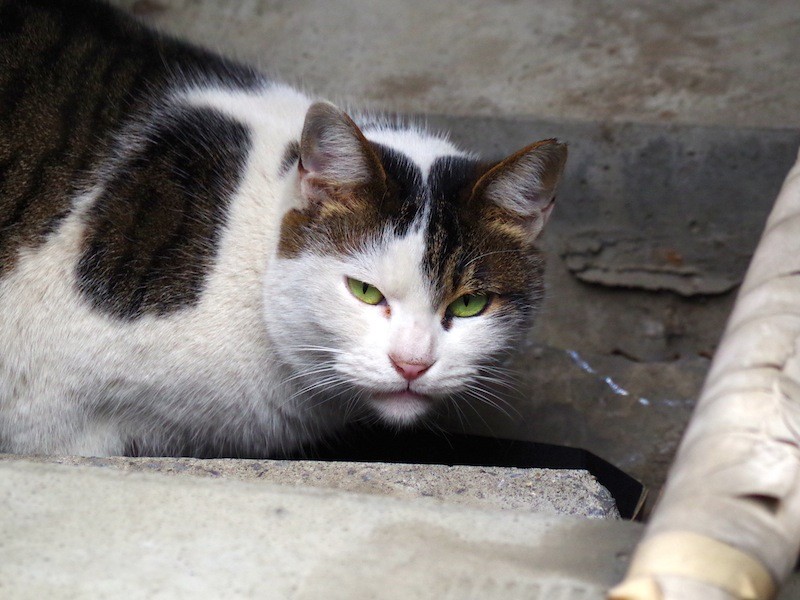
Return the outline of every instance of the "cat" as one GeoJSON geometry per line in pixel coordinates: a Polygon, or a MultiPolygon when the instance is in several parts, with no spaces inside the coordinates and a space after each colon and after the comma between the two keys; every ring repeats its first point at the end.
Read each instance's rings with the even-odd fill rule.
{"type": "Polygon", "coordinates": [[[374,418],[400,426],[421,421],[436,407],[482,387],[498,357],[527,333],[542,299],[544,259],[535,242],[550,215],[567,156],[566,145],[552,138],[537,142],[500,161],[483,161],[437,134],[387,118],[353,114],[222,57],[151,30],[118,9],[93,0],[0,0],[0,452],[91,455],[271,456],[332,435],[353,420],[374,418]]]}

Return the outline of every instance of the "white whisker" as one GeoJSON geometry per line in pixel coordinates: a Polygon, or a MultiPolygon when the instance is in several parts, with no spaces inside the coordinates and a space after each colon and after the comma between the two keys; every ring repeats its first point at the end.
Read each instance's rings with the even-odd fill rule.
{"type": "Polygon", "coordinates": [[[486,388],[469,388],[467,391],[474,397],[485,404],[497,410],[510,419],[512,418],[511,410],[518,417],[522,417],[522,414],[509,402],[500,396],[491,391],[486,388]]]}
{"type": "Polygon", "coordinates": [[[323,373],[330,372],[337,372],[333,365],[321,365],[316,368],[305,370],[285,379],[283,383],[288,383],[296,380],[302,378],[309,377],[323,373]]]}
{"type": "Polygon", "coordinates": [[[341,379],[336,375],[326,377],[320,380],[315,381],[298,390],[286,400],[287,403],[292,401],[301,396],[305,396],[314,390],[318,390],[314,395],[302,399],[300,406],[304,404],[315,395],[335,384],[341,383],[341,379]]]}
{"type": "MultiPolygon", "coordinates": [[[[466,392],[470,395],[466,396],[461,395],[460,399],[464,401],[467,406],[473,411],[478,418],[489,431],[494,436],[494,431],[478,410],[474,407],[470,401],[470,397],[475,397],[471,392],[466,392]]],[[[482,399],[476,397],[477,401],[482,399]]]]}
{"type": "Polygon", "coordinates": [[[292,349],[294,350],[312,352],[325,352],[335,354],[345,354],[347,353],[343,350],[329,347],[309,345],[304,345],[300,346],[294,346],[292,349]]]}
{"type": "Polygon", "coordinates": [[[477,374],[470,378],[476,381],[485,382],[495,385],[511,392],[520,393],[521,391],[518,384],[514,383],[513,381],[509,381],[495,377],[477,374]]]}
{"type": "Polygon", "coordinates": [[[495,254],[514,253],[518,254],[519,252],[516,250],[499,250],[497,251],[487,252],[469,260],[464,266],[468,266],[477,261],[488,256],[495,255],[495,254]]]}

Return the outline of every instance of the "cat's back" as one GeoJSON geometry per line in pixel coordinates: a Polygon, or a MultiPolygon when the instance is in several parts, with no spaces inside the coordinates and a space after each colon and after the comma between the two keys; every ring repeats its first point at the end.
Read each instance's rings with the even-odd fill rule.
{"type": "Polygon", "coordinates": [[[276,227],[276,179],[287,143],[298,135],[309,100],[298,92],[268,83],[250,69],[156,33],[109,6],[93,1],[0,0],[0,443],[6,414],[18,421],[25,402],[34,411],[82,410],[120,412],[127,405],[138,406],[140,423],[167,423],[199,397],[216,404],[221,422],[206,414],[209,428],[233,426],[232,413],[255,422],[253,403],[278,375],[268,369],[270,353],[261,318],[261,279],[276,227]],[[154,398],[171,399],[159,406],[152,403],[154,398]]]}
{"type": "Polygon", "coordinates": [[[15,263],[15,252],[21,245],[34,244],[55,227],[68,208],[68,198],[64,191],[74,186],[77,173],[89,168],[101,153],[111,129],[120,120],[125,98],[130,96],[133,59],[125,59],[119,40],[105,45],[101,33],[105,28],[110,39],[135,39],[135,34],[115,12],[100,4],[90,3],[82,10],[70,10],[68,2],[25,0],[0,0],[0,7],[0,212],[0,271],[8,271],[15,263]]]}
{"type": "Polygon", "coordinates": [[[411,423],[430,410],[434,402],[469,390],[487,365],[525,331],[542,298],[542,259],[534,242],[552,211],[555,189],[566,159],[566,147],[555,140],[539,141],[495,164],[478,160],[425,130],[366,117],[355,119],[328,102],[315,102],[299,91],[266,80],[247,68],[149,30],[118,11],[95,1],[0,0],[0,452],[195,454],[263,454],[318,438],[369,406],[392,423],[411,423]]]}
{"type": "Polygon", "coordinates": [[[0,276],[15,266],[18,249],[37,246],[54,230],[70,209],[71,196],[64,191],[76,190],[95,174],[99,164],[107,159],[114,137],[132,116],[144,110],[180,77],[226,80],[252,86],[259,80],[253,72],[207,52],[154,33],[120,11],[101,2],[58,0],[0,0],[0,176],[0,276]]]}
{"type": "MultiPolygon", "coordinates": [[[[216,253],[221,229],[231,219],[231,202],[247,175],[244,170],[261,135],[281,119],[281,93],[265,92],[268,82],[249,68],[150,30],[119,10],[95,0],[0,0],[0,283],[22,268],[21,259],[31,259],[54,245],[83,299],[100,312],[119,319],[134,319],[148,313],[165,314],[197,301],[198,290],[216,253]]],[[[293,133],[284,131],[274,135],[278,147],[293,133]]],[[[296,114],[303,115],[302,96],[296,114]]]]}

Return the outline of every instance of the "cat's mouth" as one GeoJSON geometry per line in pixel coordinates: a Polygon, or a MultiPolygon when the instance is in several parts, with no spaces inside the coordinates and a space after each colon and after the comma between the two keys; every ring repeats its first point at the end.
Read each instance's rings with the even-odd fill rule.
{"type": "Polygon", "coordinates": [[[423,401],[431,402],[434,400],[429,396],[413,391],[409,387],[407,389],[395,392],[383,392],[374,394],[374,399],[378,401],[384,401],[382,400],[400,402],[406,401],[408,402],[423,401]]]}
{"type": "Polygon", "coordinates": [[[372,394],[370,403],[382,418],[390,422],[398,424],[410,424],[416,421],[425,414],[429,412],[435,401],[433,397],[413,391],[409,387],[404,390],[388,392],[377,392],[372,394]]]}

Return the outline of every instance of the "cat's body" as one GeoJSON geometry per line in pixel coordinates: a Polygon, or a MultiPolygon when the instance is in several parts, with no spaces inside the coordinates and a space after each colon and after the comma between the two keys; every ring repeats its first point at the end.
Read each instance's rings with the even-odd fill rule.
{"type": "Polygon", "coordinates": [[[416,129],[366,122],[359,129],[342,111],[205,52],[156,35],[108,7],[90,2],[0,0],[0,451],[93,454],[217,454],[263,456],[321,437],[367,410],[399,424],[415,421],[437,400],[482,384],[483,369],[526,330],[542,294],[542,259],[533,242],[549,214],[552,196],[566,157],[565,147],[550,140],[530,147],[495,165],[479,162],[442,139],[416,129]]]}

